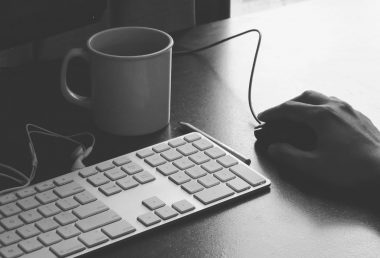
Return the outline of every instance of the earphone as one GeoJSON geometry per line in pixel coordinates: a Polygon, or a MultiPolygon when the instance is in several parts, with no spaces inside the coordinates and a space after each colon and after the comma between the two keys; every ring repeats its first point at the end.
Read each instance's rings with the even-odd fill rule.
{"type": "Polygon", "coordinates": [[[24,174],[18,170],[8,165],[0,163],[0,167],[6,169],[21,178],[18,178],[13,175],[8,174],[4,172],[0,172],[0,176],[6,177],[13,180],[22,185],[6,189],[0,191],[0,195],[24,188],[30,185],[35,177],[38,165],[38,161],[32,137],[33,134],[37,134],[64,139],[69,141],[78,145],[78,146],[71,155],[74,160],[72,170],[76,170],[85,167],[83,160],[88,157],[91,153],[95,145],[95,136],[88,132],[80,133],[72,135],[65,136],[48,130],[39,126],[29,123],[25,127],[28,140],[28,144],[30,153],[32,158],[32,166],[30,174],[29,172],[29,177],[24,174]],[[82,142],[75,139],[83,136],[88,136],[91,138],[91,142],[87,148],[82,142]]]}

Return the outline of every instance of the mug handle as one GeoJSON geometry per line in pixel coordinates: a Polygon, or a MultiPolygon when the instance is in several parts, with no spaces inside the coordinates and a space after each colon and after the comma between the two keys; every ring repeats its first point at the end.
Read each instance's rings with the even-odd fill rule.
{"type": "Polygon", "coordinates": [[[84,59],[88,62],[89,60],[89,56],[87,52],[83,49],[79,48],[74,48],[69,51],[65,56],[62,63],[60,81],[61,87],[61,91],[66,100],[67,100],[72,103],[86,108],[91,108],[91,101],[89,97],[85,97],[77,94],[70,90],[69,86],[67,84],[67,71],[68,65],[71,59],[75,57],[80,57],[84,59]]]}

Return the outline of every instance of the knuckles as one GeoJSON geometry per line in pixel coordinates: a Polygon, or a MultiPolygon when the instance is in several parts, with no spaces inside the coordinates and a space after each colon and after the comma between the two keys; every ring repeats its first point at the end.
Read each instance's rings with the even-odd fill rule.
{"type": "Polygon", "coordinates": [[[316,94],[317,96],[317,92],[312,90],[307,90],[305,91],[301,94],[302,99],[303,98],[308,98],[306,99],[313,98],[316,94]]]}

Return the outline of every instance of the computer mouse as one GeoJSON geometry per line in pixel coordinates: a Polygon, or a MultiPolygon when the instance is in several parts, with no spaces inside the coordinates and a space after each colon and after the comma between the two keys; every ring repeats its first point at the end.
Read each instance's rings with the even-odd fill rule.
{"type": "Polygon", "coordinates": [[[315,132],[311,127],[307,125],[302,123],[285,120],[276,120],[274,121],[270,121],[256,127],[254,133],[257,140],[257,144],[259,148],[266,150],[269,145],[273,143],[288,143],[300,149],[308,151],[315,149],[317,141],[317,136],[315,132]]]}

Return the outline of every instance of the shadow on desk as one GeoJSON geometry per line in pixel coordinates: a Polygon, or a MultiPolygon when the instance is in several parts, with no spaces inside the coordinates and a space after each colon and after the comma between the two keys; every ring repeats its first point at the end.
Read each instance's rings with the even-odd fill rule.
{"type": "Polygon", "coordinates": [[[260,164],[266,168],[267,175],[271,178],[274,187],[280,187],[279,192],[286,193],[293,192],[292,198],[282,197],[283,201],[290,202],[292,207],[303,213],[311,220],[320,227],[327,227],[341,225],[365,225],[376,230],[378,235],[380,235],[380,207],[378,199],[380,195],[380,186],[377,188],[370,188],[365,186],[361,189],[342,189],[335,187],[330,187],[317,182],[307,177],[303,177],[301,172],[296,173],[289,168],[277,166],[258,150],[255,143],[255,149],[260,164]],[[276,180],[282,180],[281,184],[276,184],[276,180]]]}

